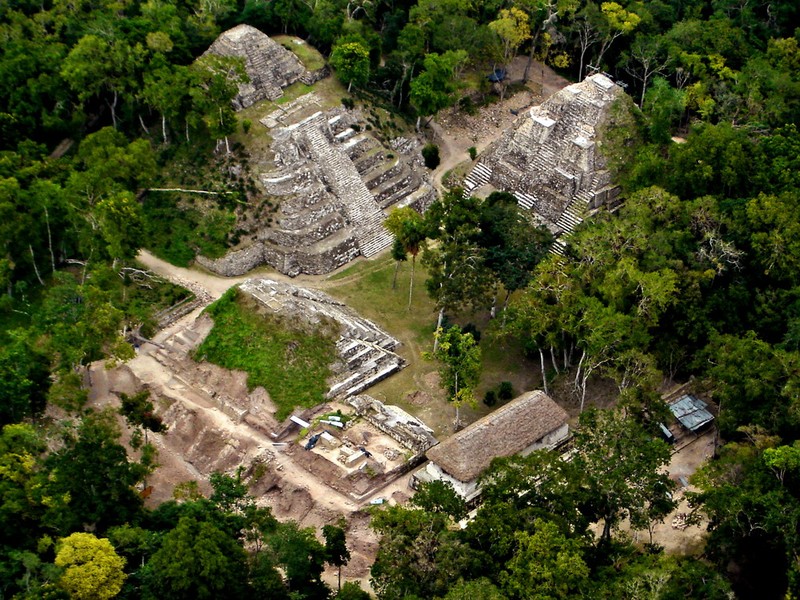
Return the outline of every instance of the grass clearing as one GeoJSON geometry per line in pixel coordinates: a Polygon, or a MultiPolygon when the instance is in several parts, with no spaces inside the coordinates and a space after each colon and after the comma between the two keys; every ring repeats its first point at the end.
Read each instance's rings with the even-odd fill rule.
{"type": "Polygon", "coordinates": [[[301,39],[294,36],[285,35],[271,35],[272,39],[297,56],[305,68],[310,71],[314,71],[325,66],[325,61],[323,56],[314,48],[301,39]]]}
{"type": "Polygon", "coordinates": [[[214,321],[214,328],[194,353],[195,360],[206,360],[225,368],[245,371],[248,375],[248,388],[263,386],[269,393],[277,408],[276,418],[282,420],[288,417],[296,406],[311,407],[321,403],[328,388],[327,379],[331,375],[330,366],[337,358],[335,347],[336,336],[333,331],[304,331],[290,325],[289,321],[259,310],[256,302],[233,288],[207,309],[214,321]]]}
{"type": "MultiPolygon", "coordinates": [[[[334,287],[326,288],[326,292],[348,304],[362,315],[374,321],[403,343],[398,352],[409,362],[406,368],[368,389],[366,393],[384,402],[397,405],[421,419],[435,430],[440,439],[451,435],[454,409],[447,401],[438,384],[438,363],[423,359],[423,352],[432,350],[433,335],[438,313],[425,288],[426,270],[417,262],[415,270],[411,309],[407,310],[411,266],[410,262],[401,263],[396,286],[392,289],[395,263],[387,254],[374,260],[360,261],[328,278],[334,287]],[[423,404],[413,401],[415,392],[421,392],[430,399],[423,404]]],[[[497,387],[501,381],[511,381],[515,395],[541,386],[537,363],[526,358],[520,343],[496,340],[486,333],[490,326],[489,315],[482,313],[477,315],[463,314],[453,321],[463,326],[472,321],[483,334],[480,344],[482,352],[483,368],[480,383],[475,394],[477,402],[475,408],[461,407],[461,417],[469,423],[493,410],[481,402],[486,391],[497,387]]]]}

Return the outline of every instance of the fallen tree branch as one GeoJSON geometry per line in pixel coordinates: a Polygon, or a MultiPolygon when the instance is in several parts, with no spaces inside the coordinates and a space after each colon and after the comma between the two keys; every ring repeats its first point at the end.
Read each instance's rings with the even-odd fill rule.
{"type": "Polygon", "coordinates": [[[222,192],[218,192],[203,190],[196,190],[180,188],[149,188],[145,191],[150,192],[171,192],[190,193],[210,195],[227,195],[236,194],[239,192],[232,191],[222,192]]]}

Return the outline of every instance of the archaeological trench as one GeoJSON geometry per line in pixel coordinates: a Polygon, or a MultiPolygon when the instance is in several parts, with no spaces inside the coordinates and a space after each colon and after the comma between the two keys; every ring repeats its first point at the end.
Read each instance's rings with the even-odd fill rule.
{"type": "MultiPolygon", "coordinates": [[[[324,293],[266,279],[250,279],[239,287],[268,310],[286,317],[337,324],[340,331],[327,404],[294,414],[293,420],[277,423],[265,389],[247,390],[245,375],[191,359],[191,352],[210,331],[211,321],[197,309],[172,326],[167,326],[128,363],[110,371],[95,366],[90,372],[95,396],[151,390],[169,430],[156,440],[162,465],[150,481],[153,503],[169,499],[176,482],[191,480],[205,481],[213,471],[234,472],[241,465],[254,483],[253,492],[280,517],[292,517],[304,525],[318,526],[348,513],[351,528],[366,528],[367,517],[357,510],[390,488],[396,499],[409,493],[402,484],[384,488],[424,457],[424,452],[436,442],[431,429],[396,407],[385,405],[365,393],[371,385],[405,366],[396,351],[399,342],[376,325],[324,293]],[[343,427],[331,414],[334,406],[362,416],[357,426],[343,427]],[[304,434],[319,434],[317,447],[306,452],[304,434]]],[[[270,165],[257,174],[263,193],[275,201],[276,211],[269,223],[260,224],[248,241],[218,260],[197,257],[197,263],[220,276],[241,275],[262,264],[288,275],[329,273],[360,256],[369,258],[387,249],[393,240],[382,224],[389,210],[406,205],[423,212],[437,197],[429,172],[424,168],[418,139],[398,138],[384,142],[356,125],[362,114],[340,107],[323,111],[314,90],[292,101],[266,109],[260,121],[272,140],[270,165]]],[[[483,153],[462,184],[466,192],[482,197],[494,190],[510,191],[521,205],[558,237],[554,252],[563,253],[565,237],[591,213],[615,202],[617,194],[599,149],[599,133],[612,105],[623,91],[604,75],[595,75],[558,92],[524,113],[483,153]]],[[[312,84],[328,74],[326,69],[309,73],[291,52],[252,27],[241,25],[221,35],[207,52],[243,58],[251,82],[242,86],[234,104],[239,109],[281,97],[284,88],[298,81],[312,84]]],[[[376,541],[362,531],[348,572],[363,577],[376,541]]]]}

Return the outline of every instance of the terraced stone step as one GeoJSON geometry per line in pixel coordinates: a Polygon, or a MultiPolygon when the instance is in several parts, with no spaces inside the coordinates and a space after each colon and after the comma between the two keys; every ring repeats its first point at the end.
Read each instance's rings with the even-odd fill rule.
{"type": "Polygon", "coordinates": [[[520,207],[529,210],[535,206],[536,200],[534,197],[526,193],[518,191],[512,192],[517,201],[520,207]]]}

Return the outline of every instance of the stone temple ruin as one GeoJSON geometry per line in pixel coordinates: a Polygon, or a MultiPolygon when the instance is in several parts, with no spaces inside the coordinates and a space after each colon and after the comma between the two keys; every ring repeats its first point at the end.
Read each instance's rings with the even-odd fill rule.
{"type": "Polygon", "coordinates": [[[583,219],[602,206],[612,204],[619,194],[599,150],[598,131],[607,120],[612,103],[623,94],[622,89],[603,74],[595,74],[556,93],[540,105],[533,108],[487,150],[465,180],[464,187],[466,193],[481,193],[481,188],[496,189],[513,193],[521,207],[531,210],[558,238],[553,251],[561,255],[565,246],[564,237],[570,234],[583,219]]]}
{"type": "Polygon", "coordinates": [[[211,270],[228,276],[242,274],[262,264],[268,264],[287,275],[328,273],[360,256],[371,257],[390,246],[393,239],[382,224],[391,207],[410,206],[422,212],[434,201],[435,193],[416,142],[402,138],[391,140],[388,147],[358,125],[360,113],[342,108],[320,111],[321,100],[312,92],[280,107],[260,120],[271,132],[274,170],[260,176],[265,193],[279,206],[271,224],[260,226],[251,244],[216,261],[198,257],[198,262],[211,270]]]}
{"type": "Polygon", "coordinates": [[[240,110],[263,100],[275,100],[283,95],[283,89],[297,81],[311,84],[327,74],[327,70],[308,72],[298,58],[291,52],[254,27],[241,24],[221,34],[204,54],[212,54],[225,57],[242,57],[245,62],[245,69],[250,81],[239,85],[239,92],[233,101],[234,109],[240,110]]]}
{"type": "Polygon", "coordinates": [[[387,405],[369,395],[363,394],[354,397],[349,400],[349,404],[355,409],[357,414],[419,456],[438,443],[431,428],[396,405],[387,405]]]}
{"type": "Polygon", "coordinates": [[[249,279],[240,285],[241,291],[248,294],[270,310],[284,317],[298,319],[315,325],[324,321],[337,323],[340,328],[340,336],[336,343],[339,361],[333,368],[334,377],[327,395],[328,399],[345,398],[355,395],[404,367],[406,362],[393,351],[400,345],[400,341],[392,337],[371,321],[359,316],[353,310],[325,293],[265,279],[249,279]]]}

